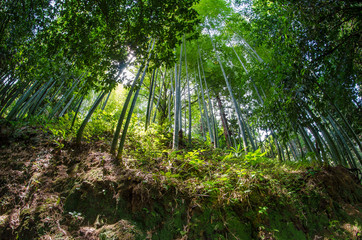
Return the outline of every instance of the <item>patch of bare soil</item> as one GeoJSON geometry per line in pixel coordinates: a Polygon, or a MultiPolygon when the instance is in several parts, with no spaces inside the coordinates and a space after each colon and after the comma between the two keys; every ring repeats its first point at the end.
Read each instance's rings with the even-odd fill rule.
{"type": "Polygon", "coordinates": [[[63,147],[53,141],[48,133],[39,128],[31,127],[24,127],[15,131],[11,131],[9,126],[2,126],[0,154],[0,239],[31,239],[35,238],[46,239],[65,239],[78,234],[80,238],[97,239],[102,230],[93,231],[84,227],[76,229],[79,233],[71,232],[72,225],[81,225],[83,216],[64,212],[64,205],[69,191],[75,186],[87,183],[91,185],[95,182],[104,182],[116,181],[115,176],[121,176],[120,169],[113,164],[110,154],[99,151],[102,147],[100,143],[75,147],[65,142],[63,147]]]}
{"type": "Polygon", "coordinates": [[[6,128],[3,135],[0,151],[0,239],[127,239],[142,239],[143,233],[136,227],[134,223],[126,219],[132,218],[132,214],[150,206],[153,199],[162,197],[164,189],[153,178],[151,174],[121,167],[109,153],[108,146],[101,142],[89,143],[78,145],[71,142],[54,141],[49,133],[40,128],[32,127],[24,127],[15,131],[6,128]]]}

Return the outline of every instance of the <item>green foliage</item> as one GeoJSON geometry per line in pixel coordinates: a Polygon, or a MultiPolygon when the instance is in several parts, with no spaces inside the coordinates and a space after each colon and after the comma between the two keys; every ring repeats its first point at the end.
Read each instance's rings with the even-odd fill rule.
{"type": "Polygon", "coordinates": [[[225,1],[221,0],[200,0],[198,4],[194,6],[194,8],[198,13],[199,14],[203,21],[205,21],[205,19],[214,20],[219,20],[223,17],[228,16],[226,15],[230,14],[231,10],[230,4],[225,1]]]}
{"type": "MultiPolygon", "coordinates": [[[[297,114],[300,110],[301,103],[306,102],[313,109],[323,114],[327,111],[334,111],[327,102],[338,104],[345,110],[345,114],[351,116],[350,121],[354,122],[351,112],[355,113],[356,109],[352,102],[357,102],[358,95],[355,88],[359,81],[356,77],[360,71],[359,67],[355,66],[355,59],[360,58],[359,48],[354,33],[359,31],[361,18],[354,13],[358,9],[356,1],[330,1],[328,5],[321,1],[307,1],[303,3],[295,1],[253,1],[253,12],[249,14],[251,24],[249,29],[244,29],[243,35],[253,44],[264,49],[258,53],[269,51],[270,55],[264,57],[265,64],[253,67],[252,74],[253,79],[261,84],[267,96],[264,100],[263,112],[257,116],[263,118],[263,122],[273,121],[278,130],[290,132],[292,128],[289,124],[297,121],[297,114]],[[286,117],[292,121],[284,121],[286,117]]],[[[307,123],[307,118],[300,116],[298,120],[307,123]]]]}
{"type": "Polygon", "coordinates": [[[238,144],[236,149],[233,147],[231,147],[228,151],[231,153],[225,157],[230,157],[232,156],[237,157],[241,157],[245,152],[241,145],[239,144],[238,144]]]}
{"type": "Polygon", "coordinates": [[[129,127],[129,133],[126,139],[125,148],[125,156],[129,155],[136,159],[140,163],[148,165],[152,165],[157,157],[162,157],[164,153],[168,153],[165,150],[169,149],[171,142],[171,134],[166,131],[165,127],[156,124],[152,124],[145,130],[144,122],[140,120],[135,116],[133,116],[132,121],[129,127]]]}
{"type": "Polygon", "coordinates": [[[263,207],[260,206],[258,212],[259,214],[263,214],[268,215],[268,212],[267,214],[268,207],[265,206],[263,207]]]}
{"type": "MultiPolygon", "coordinates": [[[[148,95],[149,106],[157,105],[158,123],[168,129],[178,113],[173,113],[175,99],[171,95],[176,73],[181,78],[180,93],[185,94],[186,72],[183,66],[187,66],[192,90],[191,102],[195,102],[200,77],[206,81],[210,115],[214,111],[211,101],[216,96],[221,97],[227,109],[233,108],[226,116],[235,142],[248,144],[257,149],[254,137],[272,133],[275,143],[267,146],[269,156],[278,155],[280,161],[306,160],[342,164],[353,167],[361,165],[360,120],[359,64],[360,52],[359,36],[361,20],[358,1],[331,1],[327,5],[324,0],[299,2],[295,1],[234,1],[213,0],[161,1],[57,1],[51,2],[37,0],[32,2],[8,1],[3,3],[0,14],[3,23],[0,29],[0,114],[11,120],[43,115],[55,118],[68,112],[68,120],[81,107],[75,125],[79,128],[78,119],[83,118],[94,92],[109,91],[127,78],[123,71],[127,66],[141,64],[149,55],[148,51],[151,38],[156,42],[150,58],[149,71],[165,65],[164,72],[165,80],[161,90],[161,82],[156,79],[153,92],[140,91],[140,95],[148,95]],[[304,140],[299,143],[300,153],[293,150],[291,145],[296,138],[304,140]],[[182,57],[180,44],[184,35],[187,61],[182,57]],[[179,63],[179,68],[175,74],[173,63],[179,63]],[[239,122],[232,116],[236,109],[237,114],[239,122]],[[243,141],[236,135],[239,128],[243,141]],[[131,54],[136,60],[129,64],[131,54]],[[198,64],[202,73],[198,75],[198,64]]],[[[114,121],[119,112],[105,109],[105,113],[97,109],[85,131],[86,139],[103,139],[107,141],[114,128],[114,121]]],[[[54,135],[65,137],[73,132],[55,128],[54,135]]],[[[193,122],[201,119],[197,107],[192,106],[193,122]]],[[[150,146],[153,153],[159,143],[151,144],[145,139],[141,146],[150,146]]],[[[143,114],[145,105],[142,98],[135,111],[143,114]]],[[[153,118],[154,113],[150,106],[147,111],[147,122],[153,118]]],[[[233,150],[233,157],[241,157],[242,153],[238,147],[233,150]]],[[[144,85],[150,86],[150,79],[146,78],[144,85]]],[[[212,133],[212,121],[206,120],[212,133]]],[[[247,162],[255,157],[246,155],[247,162]]],[[[226,142],[222,137],[220,144],[224,146],[226,142]]],[[[210,136],[209,142],[218,142],[210,136]]],[[[178,101],[182,108],[186,102],[178,101]]]]}
{"type": "MultiPolygon", "coordinates": [[[[213,206],[232,206],[236,208],[249,209],[248,220],[253,222],[253,227],[258,226],[259,231],[272,233],[276,237],[292,237],[297,236],[302,239],[305,235],[295,227],[296,222],[303,221],[309,207],[318,209],[318,206],[302,204],[305,200],[319,202],[324,195],[323,191],[307,184],[304,180],[310,178],[315,178],[321,172],[321,168],[308,161],[298,162],[291,162],[285,165],[274,159],[269,158],[259,149],[254,152],[244,153],[240,147],[227,152],[220,149],[211,149],[205,146],[204,148],[181,150],[170,152],[164,149],[163,154],[151,157],[146,161],[141,159],[139,154],[129,151],[127,157],[137,157],[138,167],[147,171],[152,171],[153,179],[161,184],[166,191],[176,188],[180,191],[186,191],[196,197],[202,198],[213,206]],[[275,211],[280,208],[288,208],[279,215],[275,211]],[[282,224],[282,219],[288,219],[288,225],[282,224]],[[283,216],[291,211],[292,215],[283,216]],[[274,222],[269,224],[269,220],[274,222]]],[[[217,221],[225,216],[216,214],[208,216],[199,223],[202,227],[209,217],[214,219],[211,228],[204,226],[205,231],[211,232],[223,229],[223,224],[219,225],[217,221]]],[[[308,227],[319,230],[320,226],[312,226],[309,221],[308,227]]],[[[149,132],[155,142],[157,137],[152,132],[149,132]]],[[[341,231],[341,235],[345,234],[337,225],[336,230],[341,231]]],[[[141,124],[138,131],[144,130],[141,124]]],[[[148,139],[146,135],[142,135],[143,139],[148,139]]],[[[148,152],[144,152],[145,156],[150,156],[148,152]]],[[[126,161],[127,165],[132,161],[126,161]]],[[[208,208],[204,206],[205,212],[208,208]]]]}
{"type": "Polygon", "coordinates": [[[80,212],[72,211],[74,212],[69,212],[70,215],[77,220],[82,217],[82,214],[80,212]]]}
{"type": "MultiPolygon", "coordinates": [[[[0,5],[0,114],[10,120],[21,119],[13,127],[42,124],[52,136],[55,148],[63,149],[66,141],[73,139],[86,116],[99,92],[104,96],[127,78],[123,72],[131,56],[137,59],[129,65],[138,65],[150,56],[148,74],[158,68],[165,77],[162,88],[159,79],[147,77],[144,82],[133,82],[138,94],[147,96],[139,101],[133,114],[125,144],[124,166],[153,172],[153,178],[167,190],[178,186],[192,195],[208,198],[211,205],[235,204],[249,210],[252,225],[264,231],[267,227],[264,219],[276,220],[270,226],[273,237],[290,238],[303,234],[289,224],[290,216],[283,233],[279,231],[283,216],[274,212],[276,199],[288,206],[289,202],[298,206],[292,209],[299,222],[307,209],[299,203],[304,200],[314,207],[313,202],[323,197],[323,192],[313,195],[303,181],[318,176],[322,164],[340,164],[353,167],[361,166],[360,120],[361,92],[360,38],[361,26],[360,4],[356,1],[319,0],[311,1],[276,0],[272,1],[175,0],[159,1],[83,1],[35,1],[6,1],[0,5]],[[197,107],[192,106],[193,122],[202,122],[203,129],[212,132],[209,116],[213,113],[212,99],[220,96],[229,112],[225,115],[235,145],[226,151],[210,148],[210,144],[215,141],[210,133],[205,142],[195,140],[187,146],[180,144],[181,151],[170,151],[172,122],[174,118],[174,136],[178,138],[177,117],[187,103],[181,99],[174,100],[175,82],[180,81],[176,89],[179,94],[185,95],[186,71],[181,66],[188,66],[194,104],[200,91],[206,119],[197,107]],[[180,43],[185,35],[187,61],[183,59],[180,43]],[[156,105],[158,123],[149,124],[155,113],[151,106],[156,105]],[[152,52],[147,52],[151,39],[156,43],[152,52]],[[209,107],[207,111],[204,94],[208,93],[209,107]],[[259,137],[258,150],[252,142],[259,137]],[[146,127],[143,122],[147,102],[146,127]],[[248,140],[256,151],[249,151],[248,140]],[[307,197],[303,199],[297,194],[302,191],[307,197]],[[172,113],[174,108],[181,111],[172,113]],[[270,157],[278,156],[279,161],[270,157]],[[198,35],[197,41],[191,41],[198,35]]],[[[83,135],[85,140],[109,142],[116,126],[123,101],[116,100],[112,93],[107,106],[102,102],[89,120],[83,135]]],[[[144,207],[143,212],[154,225],[162,213],[144,207]]],[[[214,225],[205,225],[207,235],[227,227],[221,219],[214,225]]],[[[329,223],[329,230],[338,231],[338,220],[332,219],[329,223]]],[[[183,236],[188,232],[177,223],[177,232],[183,236]]],[[[76,212],[68,212],[75,219],[82,217],[76,212]]],[[[201,133],[201,124],[193,131],[194,135],[201,133]]],[[[20,127],[15,132],[15,136],[24,135],[20,127]]],[[[202,217],[212,218],[212,212],[207,212],[202,217]]],[[[162,236],[169,236],[165,228],[162,236]]],[[[127,132],[128,121],[123,133],[127,132]]],[[[222,139],[220,146],[227,141],[222,139]]]]}
{"type": "Polygon", "coordinates": [[[117,122],[116,123],[117,118],[116,114],[113,112],[102,110],[99,107],[94,114],[91,120],[87,125],[86,131],[84,133],[84,138],[87,140],[98,140],[109,141],[112,135],[113,130],[116,126],[117,122]]]}
{"type": "Polygon", "coordinates": [[[266,155],[266,152],[262,153],[260,152],[261,150],[260,148],[253,152],[248,152],[245,156],[245,161],[252,165],[252,166],[256,166],[261,163],[267,161],[266,158],[263,158],[264,155],[266,155]]]}

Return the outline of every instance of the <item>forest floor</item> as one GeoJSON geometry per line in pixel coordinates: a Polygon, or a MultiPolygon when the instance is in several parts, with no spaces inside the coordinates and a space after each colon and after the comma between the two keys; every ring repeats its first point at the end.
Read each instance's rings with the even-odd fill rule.
{"type": "Polygon", "coordinates": [[[343,167],[290,167],[270,162],[266,164],[256,161],[258,156],[254,155],[242,169],[237,168],[230,155],[223,155],[223,160],[213,161],[210,156],[223,154],[211,150],[199,151],[185,151],[174,154],[164,153],[154,158],[151,163],[135,164],[136,160],[125,157],[120,165],[109,153],[109,145],[101,141],[77,145],[71,141],[53,138],[52,134],[41,127],[25,126],[19,128],[3,125],[1,129],[0,142],[0,239],[201,239],[361,239],[362,229],[362,186],[351,173],[343,167]]]}

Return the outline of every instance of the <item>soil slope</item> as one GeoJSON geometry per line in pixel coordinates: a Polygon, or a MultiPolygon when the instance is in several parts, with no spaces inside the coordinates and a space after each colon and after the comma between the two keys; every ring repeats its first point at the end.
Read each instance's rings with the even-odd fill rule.
{"type": "Polygon", "coordinates": [[[156,172],[149,172],[118,165],[109,153],[108,146],[101,142],[76,145],[71,142],[53,140],[50,133],[39,127],[23,127],[15,130],[9,126],[1,126],[0,149],[0,239],[184,239],[360,239],[362,199],[361,186],[350,172],[342,167],[326,167],[313,173],[313,169],[298,173],[298,180],[291,182],[285,194],[297,191],[299,198],[292,203],[264,186],[269,182],[263,179],[256,187],[245,193],[248,197],[234,202],[222,203],[207,195],[193,193],[181,187],[183,181],[167,179],[156,172]]]}

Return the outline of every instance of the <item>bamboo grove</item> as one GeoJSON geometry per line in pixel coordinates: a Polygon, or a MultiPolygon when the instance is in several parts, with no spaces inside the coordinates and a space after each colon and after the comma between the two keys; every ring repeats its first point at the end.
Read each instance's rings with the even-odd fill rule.
{"type": "Polygon", "coordinates": [[[128,92],[111,140],[111,152],[121,159],[128,129],[138,102],[143,102],[145,111],[142,117],[146,129],[152,124],[160,124],[173,133],[173,149],[192,145],[193,138],[199,138],[210,143],[216,148],[228,148],[241,149],[246,152],[260,150],[282,161],[316,161],[322,164],[341,165],[352,168],[361,168],[362,161],[361,126],[361,41],[361,4],[356,1],[304,1],[304,5],[296,1],[258,1],[188,0],[146,1],[111,0],[97,1],[5,1],[1,2],[0,51],[0,116],[10,121],[40,117],[50,120],[60,118],[68,112],[72,117],[72,128],[87,101],[92,103],[77,130],[76,142],[81,143],[83,132],[98,107],[104,109],[112,92],[118,84],[122,84],[125,72],[130,70],[135,72],[128,86],[128,92]],[[98,95],[93,98],[87,98],[92,92],[98,95]]]}

